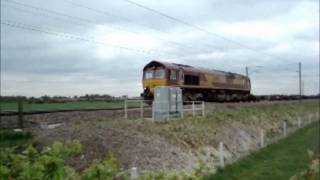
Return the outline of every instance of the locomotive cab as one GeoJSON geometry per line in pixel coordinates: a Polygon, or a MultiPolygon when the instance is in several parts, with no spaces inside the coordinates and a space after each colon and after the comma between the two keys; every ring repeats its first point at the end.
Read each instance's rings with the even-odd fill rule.
{"type": "Polygon", "coordinates": [[[158,86],[165,86],[167,82],[166,78],[167,74],[165,67],[158,63],[150,63],[144,67],[143,74],[143,86],[144,90],[142,94],[140,95],[144,97],[144,99],[153,99],[153,96],[154,88],[158,86]]]}
{"type": "Polygon", "coordinates": [[[155,87],[160,86],[176,86],[180,84],[180,80],[183,79],[183,74],[181,70],[173,66],[169,66],[171,64],[161,63],[157,61],[152,61],[144,67],[143,72],[143,92],[141,95],[144,99],[148,100],[152,100],[153,98],[153,94],[155,87]]]}

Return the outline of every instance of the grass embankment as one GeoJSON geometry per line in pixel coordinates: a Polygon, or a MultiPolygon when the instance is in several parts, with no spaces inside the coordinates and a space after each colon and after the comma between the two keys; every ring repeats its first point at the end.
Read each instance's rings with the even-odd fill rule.
{"type": "MultiPolygon", "coordinates": [[[[124,101],[109,101],[111,102],[105,101],[77,101],[75,102],[54,103],[33,103],[23,102],[23,111],[25,112],[36,111],[40,111],[61,110],[67,110],[86,109],[93,109],[114,108],[120,108],[124,107],[124,101]]],[[[0,108],[1,112],[17,112],[18,110],[18,102],[0,102],[0,108]]],[[[139,104],[135,103],[130,103],[129,102],[128,107],[138,107],[139,104]]]]}
{"type": "Polygon", "coordinates": [[[146,120],[136,121],[129,120],[117,121],[101,121],[106,123],[107,126],[124,129],[136,130],[145,134],[155,134],[166,138],[170,142],[177,145],[181,145],[188,148],[196,148],[207,145],[216,146],[219,141],[224,140],[225,136],[232,133],[231,125],[235,125],[235,128],[249,128],[258,130],[263,129],[267,131],[281,132],[282,122],[287,119],[288,127],[292,126],[293,123],[297,123],[297,117],[305,117],[309,114],[313,114],[318,112],[318,102],[314,101],[306,101],[301,103],[297,102],[274,104],[270,104],[246,107],[240,107],[229,109],[225,109],[213,112],[207,113],[206,117],[197,116],[196,118],[189,117],[179,120],[172,120],[167,122],[155,123],[146,120]]]}
{"type": "Polygon", "coordinates": [[[278,180],[289,179],[294,175],[306,169],[310,163],[310,158],[306,150],[310,150],[314,152],[319,153],[319,124],[316,125],[311,125],[305,128],[298,131],[294,134],[285,139],[284,139],[279,142],[261,150],[247,157],[240,161],[226,167],[225,169],[210,177],[207,179],[222,180],[228,179],[247,180],[266,179],[278,180]]]}
{"type": "MultiPolygon", "coordinates": [[[[307,150],[312,150],[319,153],[319,124],[309,126],[296,132],[296,133],[281,141],[257,152],[234,164],[228,166],[223,170],[214,175],[203,179],[213,179],[217,180],[222,179],[242,179],[247,180],[254,179],[288,179],[294,175],[299,173],[306,169],[310,163],[310,157],[308,157],[307,150]]],[[[62,158],[71,153],[75,152],[79,153],[81,149],[81,144],[67,144],[67,146],[57,143],[50,148],[44,148],[47,150],[38,150],[29,146],[20,154],[15,151],[3,151],[4,155],[2,153],[1,164],[0,179],[13,179],[17,178],[26,179],[42,179],[44,178],[55,179],[112,179],[119,175],[120,170],[113,159],[96,162],[84,171],[77,172],[66,164],[62,158]]],[[[1,141],[4,138],[12,140],[14,142],[19,139],[30,139],[29,135],[22,132],[2,131],[0,133],[1,141]]],[[[169,179],[202,179],[197,176],[181,176],[178,174],[169,179]]],[[[155,178],[148,178],[149,176],[140,179],[167,179],[165,174],[161,174],[155,178]]],[[[313,177],[319,177],[316,173],[313,177]]],[[[3,147],[1,143],[0,149],[3,147]]]]}

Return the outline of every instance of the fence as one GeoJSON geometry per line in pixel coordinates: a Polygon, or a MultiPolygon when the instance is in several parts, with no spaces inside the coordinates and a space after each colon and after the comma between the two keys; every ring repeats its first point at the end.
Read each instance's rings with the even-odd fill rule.
{"type": "Polygon", "coordinates": [[[128,116],[129,112],[132,112],[136,114],[136,112],[139,112],[139,117],[143,119],[144,118],[149,114],[144,113],[152,110],[152,105],[151,107],[152,101],[153,100],[125,100],[124,103],[124,118],[127,119],[128,119],[128,116]],[[135,105],[139,104],[139,108],[128,108],[130,104],[135,104],[135,105]]]}
{"type": "MultiPolygon", "coordinates": [[[[129,119],[129,113],[130,115],[130,119],[138,118],[145,119],[149,119],[153,121],[154,123],[155,119],[155,116],[153,111],[152,110],[152,106],[156,103],[150,100],[125,100],[124,105],[124,117],[125,119],[129,119]],[[129,105],[131,104],[139,104],[139,108],[129,108],[130,106],[129,105]]],[[[194,117],[200,114],[201,116],[205,117],[205,102],[203,101],[185,101],[184,100],[182,110],[178,117],[177,114],[171,113],[173,114],[168,114],[166,119],[175,118],[182,118],[188,115],[192,115],[194,117]]],[[[160,102],[155,102],[158,103],[162,103],[160,102]]]]}
{"type": "Polygon", "coordinates": [[[197,112],[201,112],[201,114],[204,118],[205,116],[205,102],[203,101],[184,101],[185,107],[188,109],[184,109],[184,112],[192,112],[192,116],[195,117],[197,112]],[[191,109],[190,107],[191,104],[191,109]],[[189,108],[188,106],[189,104],[189,108]]]}
{"type": "MultiPolygon", "coordinates": [[[[295,123],[291,124],[290,128],[289,126],[288,128],[288,122],[284,121],[281,127],[278,127],[282,129],[280,134],[269,137],[267,135],[266,131],[263,129],[261,129],[259,135],[258,148],[254,150],[253,151],[256,151],[269,145],[275,143],[293,133],[299,129],[300,129],[311,123],[315,122],[319,122],[319,112],[315,114],[311,114],[305,117],[298,117],[295,123]]],[[[226,164],[230,164],[252,153],[252,151],[245,152],[240,156],[233,158],[229,158],[229,160],[226,156],[227,151],[226,153],[225,147],[228,147],[222,142],[220,142],[218,148],[218,158],[215,162],[215,166],[222,168],[224,168],[226,164]]]]}

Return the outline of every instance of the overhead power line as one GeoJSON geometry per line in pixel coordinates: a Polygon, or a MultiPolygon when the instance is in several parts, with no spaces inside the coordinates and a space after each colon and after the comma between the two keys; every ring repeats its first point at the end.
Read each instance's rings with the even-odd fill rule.
{"type": "Polygon", "coordinates": [[[54,19],[61,22],[61,21],[69,23],[75,25],[84,27],[88,27],[87,24],[83,23],[81,23],[73,19],[70,19],[62,18],[59,16],[53,16],[52,14],[48,13],[41,12],[29,10],[24,9],[15,7],[10,5],[2,5],[2,7],[4,7],[12,9],[19,12],[26,13],[38,16],[40,16],[48,18],[54,19]]]}
{"type": "Polygon", "coordinates": [[[173,21],[177,22],[186,26],[188,26],[200,31],[211,35],[219,38],[226,41],[234,44],[240,47],[253,51],[257,53],[266,55],[267,56],[279,59],[281,59],[281,58],[268,54],[259,50],[253,48],[241,43],[218,34],[205,29],[206,28],[201,27],[185,21],[172,16],[157,10],[146,6],[142,4],[129,0],[122,0],[138,7],[154,13],[164,17],[173,21]]]}
{"type": "MultiPolygon", "coordinates": [[[[117,18],[133,24],[137,25],[163,33],[168,34],[167,32],[163,31],[148,25],[136,22],[134,22],[130,19],[122,16],[116,15],[105,10],[101,10],[94,8],[81,4],[68,0],[64,0],[64,2],[65,2],[76,7],[79,7],[96,13],[104,15],[108,17],[117,18]]],[[[221,50],[221,48],[216,46],[216,45],[199,42],[203,45],[207,47],[212,49],[212,48],[221,50]]],[[[196,48],[198,47],[190,46],[188,47],[192,48],[196,48]]],[[[179,44],[181,44],[180,42],[179,44]]]]}
{"type": "MultiPolygon", "coordinates": [[[[13,5],[18,6],[29,9],[27,10],[10,6],[6,5],[5,6],[14,10],[18,11],[35,15],[39,15],[45,17],[56,19],[62,21],[67,21],[71,23],[79,26],[88,27],[84,24],[97,25],[94,21],[84,18],[77,17],[47,9],[43,8],[41,8],[27,4],[18,2],[11,0],[2,0],[5,2],[13,5]],[[59,17],[66,18],[70,20],[65,20],[59,17]],[[78,22],[83,22],[86,24],[80,23],[78,22]],[[53,15],[55,16],[50,16],[53,15]]],[[[202,50],[198,48],[200,47],[195,47],[185,44],[184,44],[158,37],[151,37],[157,39],[161,41],[178,46],[185,48],[188,48],[189,51],[196,49],[202,50]]],[[[126,30],[122,28],[111,25],[112,26],[100,25],[102,27],[109,29],[114,29],[130,33],[137,35],[142,35],[142,33],[137,31],[127,30],[126,30]]],[[[90,10],[92,10],[91,7],[90,10]]],[[[127,20],[129,19],[124,19],[127,20]]],[[[184,55],[179,55],[182,56],[184,55]]]]}
{"type": "Polygon", "coordinates": [[[9,27],[27,30],[51,35],[65,38],[70,39],[76,40],[83,41],[96,44],[101,45],[107,46],[124,50],[131,51],[138,53],[141,53],[150,55],[154,55],[156,54],[152,51],[138,49],[122,46],[111,44],[99,41],[94,40],[93,38],[76,35],[71,33],[59,32],[51,30],[37,26],[27,24],[13,21],[5,20],[5,21],[1,19],[1,24],[9,27]]]}
{"type": "MultiPolygon", "coordinates": [[[[13,3],[17,5],[20,5],[24,7],[30,8],[37,11],[42,12],[50,13],[56,15],[64,17],[71,19],[73,24],[84,26],[83,24],[77,22],[77,21],[84,22],[88,24],[95,24],[96,26],[95,22],[84,18],[81,18],[62,13],[42,8],[37,7],[30,5],[18,2],[11,0],[3,0],[4,2],[13,3]]],[[[111,13],[110,13],[92,8],[76,3],[72,2],[73,1],[66,0],[66,2],[72,4],[72,5],[87,9],[94,12],[106,15],[112,17],[114,17],[126,20],[131,22],[131,20],[127,18],[116,15],[114,15],[111,13]]],[[[158,39],[169,42],[169,43],[174,44],[179,46],[188,48],[192,50],[196,48],[198,48],[198,46],[194,48],[193,46],[190,46],[186,44],[178,43],[173,41],[165,40],[161,38],[155,37],[158,39]]],[[[109,29],[117,29],[123,31],[129,32],[130,33],[139,34],[139,32],[129,31],[122,29],[118,27],[111,27],[103,25],[100,25],[109,29]]],[[[161,32],[160,30],[146,26],[147,27],[158,31],[161,32]]],[[[35,14],[34,12],[26,12],[28,13],[35,14]]],[[[129,0],[124,0],[125,1],[132,2],[134,2],[129,0]]],[[[50,17],[47,15],[41,14],[48,17],[50,17]]],[[[58,19],[55,17],[51,17],[56,19],[58,19]]],[[[138,24],[141,25],[141,23],[138,24]]],[[[277,59],[279,58],[277,57],[276,57],[277,59]]],[[[184,55],[179,55],[182,56],[184,55]]]]}

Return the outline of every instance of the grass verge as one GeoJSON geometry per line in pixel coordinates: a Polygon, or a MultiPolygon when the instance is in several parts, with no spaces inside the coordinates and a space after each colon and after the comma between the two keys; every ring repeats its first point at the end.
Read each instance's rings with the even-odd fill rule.
{"type": "Polygon", "coordinates": [[[307,127],[298,131],[294,134],[285,139],[284,139],[279,142],[261,150],[247,157],[240,161],[233,164],[229,165],[224,169],[213,175],[206,179],[223,180],[228,179],[247,180],[266,179],[278,180],[289,179],[294,175],[306,169],[311,161],[308,155],[307,151],[310,150],[319,153],[319,123],[311,125],[307,127]]]}

